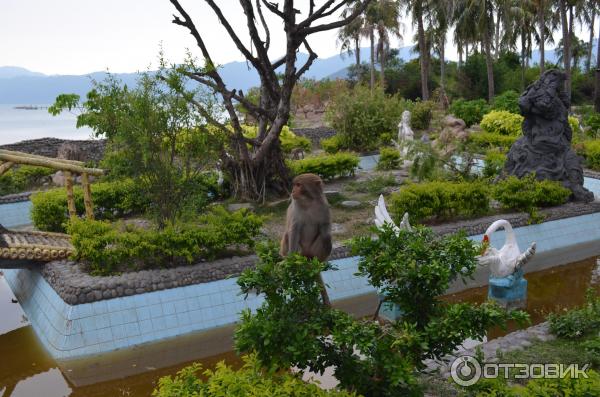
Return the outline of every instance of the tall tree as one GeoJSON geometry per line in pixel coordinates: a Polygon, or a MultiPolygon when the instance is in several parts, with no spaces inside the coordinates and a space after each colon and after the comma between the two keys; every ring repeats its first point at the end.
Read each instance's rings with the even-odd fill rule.
{"type": "Polygon", "coordinates": [[[393,37],[402,38],[399,20],[399,2],[396,0],[378,0],[370,5],[375,8],[375,14],[376,28],[378,36],[377,51],[377,55],[380,66],[380,76],[382,89],[385,89],[385,73],[386,55],[389,50],[390,38],[393,37]]]}
{"type": "MultiPolygon", "coordinates": [[[[193,37],[204,61],[204,67],[200,68],[190,62],[186,71],[187,75],[220,96],[229,117],[229,123],[225,124],[207,115],[208,121],[227,137],[227,144],[223,147],[221,159],[223,168],[230,179],[235,195],[241,198],[258,201],[263,200],[269,192],[283,194],[288,191],[290,177],[284,162],[280,140],[281,131],[289,120],[293,87],[302,75],[310,68],[317,56],[307,40],[311,34],[340,28],[350,23],[364,11],[372,0],[362,0],[351,14],[338,20],[330,21],[330,17],[349,4],[352,0],[324,0],[318,6],[314,0],[296,5],[294,0],[283,0],[278,4],[263,0],[238,0],[246,21],[246,33],[251,45],[250,49],[241,37],[241,27],[232,25],[215,0],[204,0],[220,22],[231,40],[260,76],[260,97],[257,103],[248,100],[241,90],[229,88],[222,77],[204,39],[207,32],[201,33],[192,18],[178,0],[169,0],[177,11],[173,19],[174,24],[184,27],[193,37]],[[269,26],[263,14],[263,7],[281,21],[286,39],[286,48],[284,56],[276,60],[271,60],[268,53],[271,42],[269,26]],[[256,138],[247,138],[235,109],[236,102],[241,104],[257,122],[258,130],[256,138]],[[301,66],[296,65],[298,50],[303,45],[309,55],[307,61],[301,66]]],[[[195,103],[199,110],[203,111],[202,104],[195,103]]]]}
{"type": "Polygon", "coordinates": [[[419,54],[421,85],[421,95],[423,100],[429,100],[429,83],[428,85],[429,73],[430,55],[428,50],[430,47],[427,42],[425,22],[425,17],[427,13],[428,2],[421,0],[403,0],[404,6],[406,7],[407,13],[412,15],[413,25],[417,25],[417,31],[419,54]]]}
{"type": "Polygon", "coordinates": [[[587,51],[586,64],[586,72],[590,72],[591,68],[591,64],[593,51],[594,35],[594,29],[597,15],[600,9],[600,0],[589,0],[580,4],[580,9],[579,13],[582,20],[589,28],[589,41],[587,51]]]}
{"type": "MultiPolygon", "coordinates": [[[[446,94],[446,87],[445,80],[446,76],[445,69],[446,63],[445,56],[446,38],[448,30],[452,23],[455,5],[455,0],[439,0],[433,4],[429,16],[431,20],[430,25],[435,27],[433,31],[433,36],[436,43],[434,47],[437,51],[440,61],[440,99],[443,107],[446,108],[448,104],[448,100],[446,94]]],[[[459,57],[463,57],[461,53],[459,57]]]]}
{"type": "MultiPolygon", "coordinates": [[[[355,63],[358,68],[361,63],[361,54],[360,47],[362,30],[364,22],[363,16],[361,15],[355,19],[350,23],[339,30],[338,35],[338,44],[340,45],[341,53],[345,53],[355,56],[355,63]]],[[[354,11],[355,6],[353,6],[345,9],[342,13],[342,17],[346,17],[354,11]]]]}
{"type": "Polygon", "coordinates": [[[596,50],[597,59],[596,59],[595,82],[594,100],[595,108],[596,112],[600,113],[600,30],[599,33],[599,37],[596,50]]]}
{"type": "Polygon", "coordinates": [[[525,90],[525,72],[528,65],[528,61],[532,53],[532,39],[535,29],[535,18],[536,20],[535,4],[530,0],[514,0],[507,4],[504,4],[505,8],[504,17],[504,24],[508,26],[512,25],[512,29],[506,31],[503,40],[511,49],[515,49],[517,41],[521,41],[519,45],[521,62],[521,90],[525,90]]]}

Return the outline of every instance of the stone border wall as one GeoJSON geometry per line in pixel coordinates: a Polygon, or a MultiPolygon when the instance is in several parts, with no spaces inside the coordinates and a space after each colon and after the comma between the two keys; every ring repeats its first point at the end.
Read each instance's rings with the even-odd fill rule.
{"type": "Polygon", "coordinates": [[[55,138],[42,138],[38,139],[22,141],[17,143],[4,145],[0,146],[1,149],[16,151],[43,156],[56,158],[60,146],[65,143],[70,143],[78,147],[83,153],[84,161],[89,161],[98,162],[103,158],[106,145],[106,140],[66,140],[55,138]]]}

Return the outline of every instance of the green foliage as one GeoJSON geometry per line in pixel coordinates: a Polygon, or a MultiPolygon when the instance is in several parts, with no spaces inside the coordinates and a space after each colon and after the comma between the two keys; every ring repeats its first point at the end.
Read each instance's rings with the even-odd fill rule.
{"type": "Polygon", "coordinates": [[[336,177],[348,176],[352,176],[359,164],[359,158],[356,154],[344,152],[331,155],[321,155],[298,160],[290,160],[286,162],[288,166],[294,175],[298,175],[306,173],[313,173],[318,175],[322,178],[326,180],[332,179],[336,177]]]}
{"type": "Polygon", "coordinates": [[[400,191],[391,195],[390,207],[395,219],[399,221],[405,212],[409,212],[410,218],[416,222],[433,217],[438,220],[454,218],[458,216],[467,217],[482,215],[489,211],[489,199],[487,186],[481,182],[458,182],[434,181],[403,186],[400,191]]]}
{"type": "Polygon", "coordinates": [[[593,289],[589,288],[586,293],[586,301],[585,305],[579,308],[570,310],[563,313],[552,313],[547,317],[550,324],[550,331],[557,336],[563,338],[579,338],[598,331],[600,327],[600,298],[593,289]]]}
{"type": "Polygon", "coordinates": [[[25,165],[14,166],[6,173],[0,176],[0,196],[5,195],[23,192],[35,187],[39,184],[41,178],[52,175],[56,170],[44,167],[37,167],[25,165]]]}
{"type": "Polygon", "coordinates": [[[568,122],[570,126],[574,136],[583,134],[582,133],[582,129],[578,118],[573,116],[568,116],[568,122]]]}
{"type": "Polygon", "coordinates": [[[400,120],[403,111],[412,107],[412,103],[395,96],[388,96],[381,90],[372,91],[366,86],[357,86],[346,95],[335,96],[327,107],[326,120],[337,132],[341,148],[350,150],[367,151],[376,149],[380,141],[380,135],[384,133],[392,133],[397,130],[397,125],[400,120]]]}
{"type": "Polygon", "coordinates": [[[347,190],[362,193],[370,193],[376,195],[384,193],[385,188],[391,186],[397,186],[396,178],[392,175],[388,174],[389,175],[383,175],[371,177],[365,180],[357,181],[351,181],[347,186],[347,190]]]}
{"type": "Polygon", "coordinates": [[[489,110],[489,106],[484,99],[473,100],[469,101],[461,99],[453,101],[449,109],[450,113],[464,121],[468,127],[474,124],[478,124],[489,110]]]}
{"type": "Polygon", "coordinates": [[[107,275],[116,272],[124,265],[132,269],[175,266],[196,261],[202,258],[213,259],[231,245],[245,245],[252,248],[262,225],[262,218],[245,210],[230,213],[221,207],[213,207],[209,212],[198,217],[197,221],[174,225],[168,225],[160,231],[143,229],[129,225],[112,225],[105,221],[75,220],[70,222],[68,229],[76,252],[74,258],[89,265],[93,274],[107,275]]]}
{"type": "Polygon", "coordinates": [[[593,113],[585,118],[584,123],[587,128],[586,135],[592,138],[600,138],[600,113],[593,113]]]}
{"type": "Polygon", "coordinates": [[[483,150],[494,148],[501,149],[505,151],[509,150],[512,145],[519,137],[517,136],[510,136],[491,133],[483,132],[479,132],[470,134],[469,139],[475,146],[483,150]]]}
{"type": "MultiPolygon", "coordinates": [[[[161,227],[179,217],[196,194],[194,186],[199,174],[213,167],[222,138],[213,134],[207,126],[208,121],[205,115],[219,119],[220,106],[213,97],[203,92],[187,90],[188,76],[177,67],[167,67],[162,58],[157,73],[141,73],[134,88],[129,87],[110,74],[103,82],[93,82],[93,89],[87,94],[86,101],[79,106],[82,112],[77,119],[77,127],[89,126],[97,136],[107,137],[107,155],[102,165],[110,170],[110,177],[114,179],[126,177],[134,178],[144,195],[150,198],[152,205],[149,210],[161,227]],[[199,104],[204,108],[201,112],[195,104],[199,104]]],[[[54,114],[65,108],[70,109],[75,106],[76,95],[60,95],[49,111],[54,114]]]]}
{"type": "MultiPolygon", "coordinates": [[[[290,153],[294,149],[299,148],[306,152],[310,152],[312,147],[311,142],[308,138],[301,136],[297,135],[286,126],[284,126],[281,132],[280,136],[281,144],[282,148],[285,153],[290,153]]],[[[244,136],[248,138],[256,138],[258,129],[256,126],[252,126],[244,125],[243,128],[244,132],[244,136]]]]}
{"type": "Polygon", "coordinates": [[[386,170],[399,169],[401,161],[401,157],[399,151],[395,148],[382,148],[380,151],[380,156],[377,165],[377,170],[386,170]]]}
{"type": "Polygon", "coordinates": [[[342,140],[340,136],[338,135],[331,136],[333,137],[322,139],[320,140],[320,144],[324,151],[329,154],[334,154],[340,151],[342,147],[342,140]]]}
{"type": "Polygon", "coordinates": [[[600,170],[600,140],[592,140],[590,141],[584,141],[582,145],[583,150],[579,152],[582,154],[585,159],[585,166],[594,170],[600,170]]]}
{"type": "Polygon", "coordinates": [[[521,135],[522,131],[523,116],[505,111],[491,111],[485,115],[481,121],[480,125],[483,131],[487,133],[504,135],[507,136],[517,136],[521,135]]]}
{"type": "Polygon", "coordinates": [[[506,160],[506,154],[496,149],[487,150],[484,160],[483,176],[487,178],[495,178],[500,174],[504,167],[506,160]]]}
{"type": "Polygon", "coordinates": [[[476,306],[468,303],[446,303],[440,298],[454,280],[471,278],[479,265],[476,258],[481,248],[462,234],[458,234],[439,237],[429,228],[417,227],[412,231],[395,231],[388,226],[381,229],[376,229],[377,237],[365,236],[355,239],[352,244],[353,253],[360,256],[358,268],[360,275],[368,277],[369,283],[375,287],[385,296],[385,300],[393,303],[402,308],[402,318],[394,325],[401,328],[405,338],[416,338],[411,341],[403,341],[409,346],[410,356],[417,367],[422,368],[422,360],[429,358],[439,358],[451,352],[467,338],[481,340],[492,325],[505,327],[507,320],[512,319],[523,325],[528,319],[527,314],[519,311],[507,312],[492,301],[476,306]]]}
{"type": "Polygon", "coordinates": [[[255,355],[243,356],[244,365],[241,369],[235,370],[222,361],[217,364],[214,370],[203,370],[199,363],[183,368],[174,377],[168,376],[160,378],[158,384],[152,395],[154,397],[268,397],[280,396],[291,397],[348,397],[355,396],[355,394],[336,390],[327,391],[320,388],[316,385],[305,382],[298,376],[286,371],[275,373],[266,371],[262,368],[255,355]]]}
{"type": "Polygon", "coordinates": [[[518,101],[520,96],[517,92],[512,90],[508,90],[499,95],[495,96],[493,104],[492,109],[498,111],[506,111],[515,114],[520,114],[520,110],[518,105],[518,101]]]}
{"type": "Polygon", "coordinates": [[[429,128],[430,123],[433,116],[433,111],[435,106],[434,102],[430,101],[417,101],[414,105],[411,112],[411,127],[416,130],[425,130],[429,128]]]}
{"type": "Polygon", "coordinates": [[[492,189],[494,198],[501,203],[503,208],[525,211],[531,215],[535,216],[537,207],[555,206],[565,203],[571,194],[570,190],[564,187],[558,181],[542,180],[537,180],[535,174],[530,174],[522,178],[511,176],[498,182],[492,189]]]}
{"type": "MultiPolygon", "coordinates": [[[[94,204],[94,214],[97,219],[111,219],[127,215],[138,214],[146,211],[150,204],[148,198],[142,195],[138,186],[131,178],[120,181],[110,182],[103,182],[91,184],[92,199],[94,204]]],[[[65,225],[68,220],[67,199],[65,188],[57,188],[32,195],[31,200],[33,205],[31,214],[34,226],[42,231],[65,232],[65,225]]],[[[85,209],[82,190],[80,186],[74,186],[74,197],[77,214],[85,214],[85,209]]]]}

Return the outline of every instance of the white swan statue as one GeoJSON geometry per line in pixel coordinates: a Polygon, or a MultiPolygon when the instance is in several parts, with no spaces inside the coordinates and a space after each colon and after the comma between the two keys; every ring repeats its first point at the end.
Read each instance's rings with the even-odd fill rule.
{"type": "Polygon", "coordinates": [[[398,234],[400,230],[412,231],[412,228],[409,222],[408,213],[405,213],[399,227],[393,221],[387,210],[383,195],[379,195],[378,203],[375,207],[375,223],[378,228],[382,228],[384,224],[388,223],[397,234],[398,234]]]}
{"type": "Polygon", "coordinates": [[[487,245],[482,255],[477,257],[478,261],[480,265],[489,266],[493,277],[498,278],[507,277],[523,267],[533,256],[536,250],[536,244],[534,241],[525,252],[521,253],[511,225],[508,221],[502,219],[494,222],[487,229],[483,237],[484,244],[489,244],[489,236],[494,232],[500,228],[504,228],[506,236],[505,243],[499,251],[491,245],[487,245]]]}

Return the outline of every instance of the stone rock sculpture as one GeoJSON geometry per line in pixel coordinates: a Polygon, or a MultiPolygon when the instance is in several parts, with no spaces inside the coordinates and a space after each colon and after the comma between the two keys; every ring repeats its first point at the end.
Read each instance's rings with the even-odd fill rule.
{"type": "Polygon", "coordinates": [[[513,144],[507,156],[503,175],[513,175],[520,178],[530,173],[535,173],[538,179],[559,181],[564,186],[572,191],[574,200],[579,201],[589,202],[594,200],[594,194],[583,187],[583,179],[582,159],[571,149],[572,131],[568,122],[568,110],[570,102],[564,88],[565,74],[557,70],[549,70],[542,75],[539,80],[530,85],[521,96],[519,100],[519,108],[525,119],[523,123],[523,136],[513,144]]]}
{"type": "Polygon", "coordinates": [[[443,118],[443,129],[435,143],[436,147],[445,155],[454,152],[456,149],[458,142],[463,142],[467,140],[470,134],[466,130],[466,124],[462,119],[449,115],[443,118]]]}

